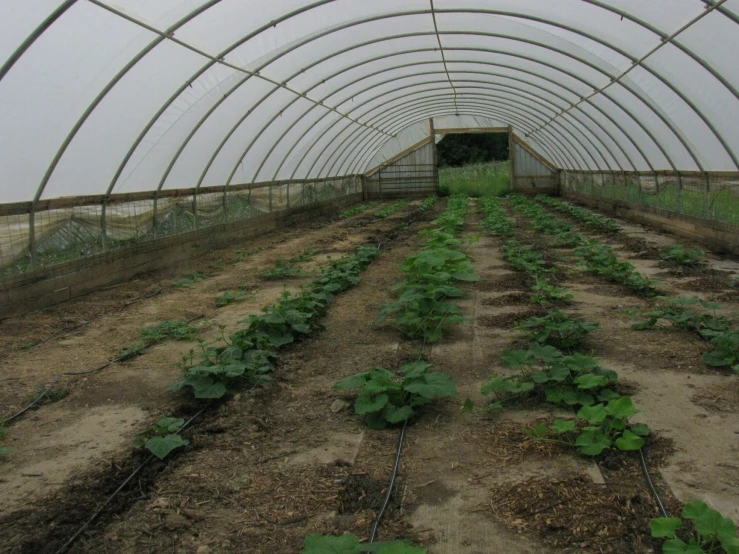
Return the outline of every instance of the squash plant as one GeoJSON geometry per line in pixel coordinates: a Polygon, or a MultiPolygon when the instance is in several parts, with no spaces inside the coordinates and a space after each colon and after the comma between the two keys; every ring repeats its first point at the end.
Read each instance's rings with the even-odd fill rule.
{"type": "Polygon", "coordinates": [[[585,337],[599,328],[599,322],[586,322],[575,318],[571,318],[560,310],[554,309],[542,317],[533,317],[520,323],[516,326],[517,330],[526,331],[529,338],[540,344],[547,344],[562,349],[577,347],[585,337]]]}
{"type": "Polygon", "coordinates": [[[681,518],[653,518],[650,524],[652,537],[667,539],[662,546],[664,554],[739,554],[739,540],[736,527],[732,519],[723,517],[721,513],[708,507],[705,502],[694,500],[686,505],[681,514],[681,518]],[[676,532],[685,526],[685,520],[689,520],[694,530],[687,543],[676,536],[676,532]]]}
{"type": "Polygon", "coordinates": [[[188,445],[189,441],[184,439],[179,435],[179,431],[184,424],[185,420],[181,418],[164,417],[158,423],[143,431],[137,434],[137,438],[133,442],[134,446],[142,446],[148,450],[158,458],[163,459],[167,457],[173,450],[188,445]]]}
{"type": "Polygon", "coordinates": [[[428,371],[432,365],[422,360],[401,366],[397,374],[384,368],[378,368],[343,379],[334,386],[336,390],[360,390],[359,394],[355,402],[355,412],[365,416],[366,425],[372,429],[384,429],[390,424],[395,424],[409,419],[415,414],[415,408],[428,404],[434,399],[455,396],[457,391],[455,381],[445,373],[428,371]]]}

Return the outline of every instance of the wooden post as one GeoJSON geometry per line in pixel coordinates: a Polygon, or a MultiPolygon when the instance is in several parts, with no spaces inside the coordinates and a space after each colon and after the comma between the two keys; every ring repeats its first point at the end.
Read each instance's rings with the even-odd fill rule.
{"type": "Polygon", "coordinates": [[[439,180],[438,157],[438,152],[435,137],[435,129],[433,117],[429,119],[431,143],[432,153],[433,173],[433,177],[435,184],[436,191],[439,192],[439,187],[440,185],[439,180]]]}
{"type": "Polygon", "coordinates": [[[515,143],[513,133],[513,128],[510,124],[508,127],[509,141],[509,149],[510,171],[510,175],[511,187],[513,191],[516,187],[516,182],[515,175],[516,169],[515,162],[516,164],[515,153],[515,143]]]}

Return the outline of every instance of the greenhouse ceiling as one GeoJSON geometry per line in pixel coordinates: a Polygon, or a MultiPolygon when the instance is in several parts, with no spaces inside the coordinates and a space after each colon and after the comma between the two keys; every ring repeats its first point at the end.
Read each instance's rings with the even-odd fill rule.
{"type": "Polygon", "coordinates": [[[508,126],[561,169],[621,171],[739,171],[739,63],[739,0],[402,0],[278,0],[25,0],[0,4],[0,111],[2,118],[0,173],[2,204],[62,197],[204,187],[365,173],[388,143],[401,152],[415,134],[407,131],[431,118],[449,116],[471,124],[508,126]]]}

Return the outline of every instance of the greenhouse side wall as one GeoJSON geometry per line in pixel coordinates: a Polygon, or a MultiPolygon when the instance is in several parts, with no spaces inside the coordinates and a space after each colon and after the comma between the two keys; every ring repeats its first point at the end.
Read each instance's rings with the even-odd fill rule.
{"type": "Polygon", "coordinates": [[[120,283],[142,273],[183,265],[191,258],[208,250],[222,247],[318,216],[335,214],[345,207],[361,200],[363,196],[363,176],[350,176],[339,178],[277,182],[202,189],[198,191],[181,189],[151,193],[114,195],[110,197],[81,197],[57,199],[38,203],[31,222],[30,203],[0,205],[0,318],[10,317],[70,299],[100,288],[120,283]]]}
{"type": "Polygon", "coordinates": [[[530,195],[541,194],[557,194],[558,190],[557,170],[545,160],[520,138],[511,132],[510,152],[512,172],[511,179],[512,187],[515,191],[530,195]]]}
{"type": "Polygon", "coordinates": [[[436,145],[430,139],[427,144],[423,145],[412,152],[380,168],[366,178],[366,198],[378,199],[410,197],[425,197],[437,194],[438,190],[438,170],[436,162],[436,145]]]}
{"type": "Polygon", "coordinates": [[[693,239],[715,250],[739,255],[739,173],[660,172],[654,173],[617,172],[611,173],[561,171],[560,176],[560,192],[562,196],[615,215],[693,239]]]}

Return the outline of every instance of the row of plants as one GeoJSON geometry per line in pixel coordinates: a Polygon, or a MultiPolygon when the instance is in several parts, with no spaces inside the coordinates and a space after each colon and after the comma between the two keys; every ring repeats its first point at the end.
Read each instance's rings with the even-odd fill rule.
{"type": "Polygon", "coordinates": [[[633,325],[632,329],[642,331],[663,326],[663,320],[676,328],[696,333],[705,340],[710,342],[714,350],[703,355],[703,360],[712,367],[730,367],[734,372],[739,372],[739,329],[735,328],[733,321],[722,315],[717,315],[717,311],[725,309],[720,303],[716,302],[705,301],[695,296],[686,298],[670,298],[657,296],[658,305],[652,310],[642,314],[646,319],[633,325]],[[690,308],[698,305],[713,313],[699,312],[690,308]]]}
{"type": "Polygon", "coordinates": [[[484,215],[485,216],[481,224],[482,228],[489,234],[501,237],[512,237],[515,232],[515,222],[505,217],[497,197],[482,197],[478,201],[484,215]]]}
{"type": "MultiPolygon", "coordinates": [[[[514,350],[503,353],[504,366],[520,373],[511,377],[495,376],[483,386],[483,392],[497,395],[489,408],[498,409],[506,402],[525,396],[552,403],[573,406],[577,411],[577,420],[558,419],[550,426],[541,424],[526,432],[533,438],[576,447],[585,455],[598,455],[610,448],[628,451],[641,449],[650,433],[648,425],[631,423],[630,419],[639,412],[630,397],[620,394],[617,389],[618,373],[599,367],[599,361],[591,353],[575,352],[564,354],[556,346],[575,349],[587,335],[597,329],[597,323],[579,322],[560,335],[558,326],[550,329],[535,326],[551,320],[557,322],[568,316],[554,310],[542,318],[533,318],[516,327],[528,332],[528,338],[534,341],[528,350],[514,350]]],[[[650,524],[651,535],[656,538],[664,538],[663,553],[708,554],[712,553],[739,554],[739,541],[734,523],[701,501],[695,500],[686,505],[680,518],[653,518],[650,524]],[[677,531],[686,527],[682,539],[676,535],[677,531]]],[[[647,314],[649,319],[641,324],[647,329],[661,319],[665,319],[682,328],[716,333],[723,331],[729,324],[725,317],[691,312],[684,307],[699,302],[707,309],[721,309],[718,304],[702,302],[696,298],[685,301],[669,302],[660,313],[647,314]]],[[[537,270],[541,265],[534,265],[532,269],[537,270]]]]}
{"type": "Polygon", "coordinates": [[[565,214],[582,223],[587,228],[595,232],[610,233],[619,233],[622,229],[615,220],[598,215],[587,209],[572,205],[552,197],[544,195],[539,195],[535,198],[540,202],[546,204],[558,211],[565,214]]]}
{"type": "MultiPolygon", "coordinates": [[[[340,380],[333,388],[340,391],[359,391],[354,403],[354,411],[363,417],[367,426],[372,429],[384,429],[391,425],[404,423],[417,414],[418,409],[438,399],[457,395],[456,382],[451,377],[441,372],[432,371],[424,353],[426,343],[438,341],[451,325],[464,321],[459,308],[449,300],[463,297],[465,293],[455,285],[459,282],[478,281],[466,250],[470,242],[455,238],[463,226],[467,212],[468,198],[463,196],[454,196],[448,200],[446,210],[434,222],[435,228],[419,232],[425,239],[421,250],[408,257],[399,267],[405,278],[392,289],[397,300],[385,304],[380,308],[378,321],[389,323],[408,339],[420,339],[424,342],[418,360],[402,365],[396,372],[380,367],[340,380]]],[[[412,545],[405,540],[387,543],[361,544],[355,535],[332,536],[311,535],[306,538],[304,554],[332,552],[343,554],[358,554],[362,552],[378,552],[382,554],[424,554],[426,550],[412,545]]],[[[429,199],[424,204],[428,210],[435,204],[429,199]]]]}
{"type": "Polygon", "coordinates": [[[373,215],[374,218],[384,218],[388,217],[405,208],[408,204],[410,200],[404,199],[383,208],[375,212],[373,215]]]}
{"type": "Polygon", "coordinates": [[[431,196],[424,200],[419,208],[419,211],[425,212],[433,208],[440,199],[438,196],[431,196]]]}
{"type": "MultiPolygon", "coordinates": [[[[554,245],[560,247],[575,248],[574,252],[581,260],[579,264],[589,272],[606,278],[613,282],[623,285],[642,296],[653,296],[657,293],[656,287],[659,283],[644,276],[629,262],[620,261],[609,245],[602,244],[596,239],[588,239],[572,227],[558,218],[549,213],[538,204],[521,195],[511,195],[510,200],[515,209],[530,219],[535,229],[549,235],[553,236],[555,240],[554,245]]],[[[549,204],[551,199],[547,197],[539,197],[541,202],[549,204]]],[[[568,207],[575,208],[567,204],[561,204],[568,207]]]]}
{"type": "Polygon", "coordinates": [[[345,219],[350,218],[365,212],[372,209],[376,208],[380,203],[379,201],[374,201],[369,203],[360,205],[350,209],[341,212],[340,217],[341,219],[345,219]]]}

